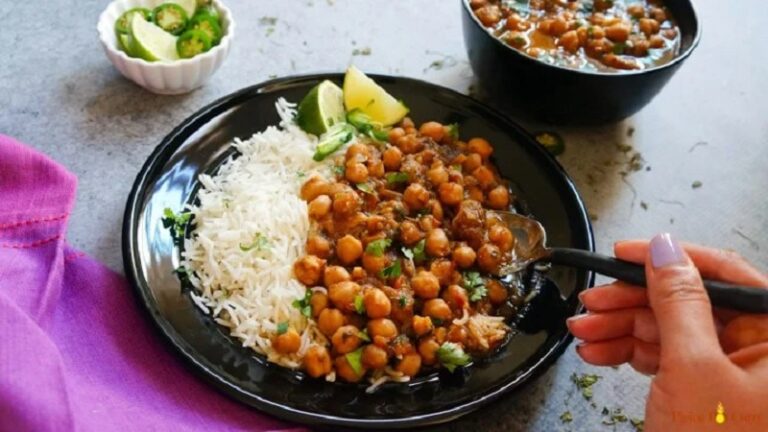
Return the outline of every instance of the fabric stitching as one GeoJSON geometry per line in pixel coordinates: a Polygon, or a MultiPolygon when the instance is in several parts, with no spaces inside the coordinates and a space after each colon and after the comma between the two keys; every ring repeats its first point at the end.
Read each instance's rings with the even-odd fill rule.
{"type": "Polygon", "coordinates": [[[18,222],[7,223],[5,224],[0,224],[0,229],[6,229],[15,228],[20,226],[29,225],[37,223],[41,223],[50,222],[61,220],[69,216],[69,213],[66,213],[58,215],[52,215],[40,217],[18,222]]]}
{"type": "Polygon", "coordinates": [[[76,252],[70,252],[66,254],[65,254],[64,258],[65,262],[70,262],[80,258],[86,255],[84,252],[78,251],[74,251],[76,252]]]}
{"type": "Polygon", "coordinates": [[[15,249],[25,249],[37,247],[56,240],[62,237],[62,234],[57,234],[57,235],[44,239],[29,243],[22,243],[18,244],[8,243],[0,243],[0,247],[4,248],[15,249]]]}

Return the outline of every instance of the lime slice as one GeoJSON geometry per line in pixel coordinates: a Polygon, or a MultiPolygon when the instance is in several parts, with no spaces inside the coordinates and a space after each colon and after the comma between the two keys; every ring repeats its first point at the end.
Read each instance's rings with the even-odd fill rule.
{"type": "Polygon", "coordinates": [[[394,124],[401,120],[410,110],[401,102],[389,94],[380,86],[354,66],[350,66],[346,73],[343,86],[344,102],[347,111],[358,109],[369,116],[374,121],[380,123],[384,126],[389,126],[394,124]]]}
{"type": "Polygon", "coordinates": [[[130,33],[133,38],[133,48],[132,50],[135,55],[148,61],[171,61],[179,58],[176,48],[177,38],[159,27],[149,22],[140,14],[134,14],[131,21],[130,29],[130,33]]]}
{"type": "Polygon", "coordinates": [[[179,5],[187,13],[187,17],[191,18],[195,14],[197,7],[197,0],[166,0],[165,3],[173,3],[179,5]]]}
{"type": "Polygon", "coordinates": [[[129,56],[134,56],[133,47],[133,37],[129,34],[122,33],[117,35],[119,47],[129,56]]]}
{"type": "Polygon", "coordinates": [[[298,107],[297,120],[298,125],[306,132],[319,136],[326,132],[334,125],[345,121],[345,114],[342,90],[336,85],[330,81],[325,80],[313,88],[304,98],[300,103],[298,107]]]}

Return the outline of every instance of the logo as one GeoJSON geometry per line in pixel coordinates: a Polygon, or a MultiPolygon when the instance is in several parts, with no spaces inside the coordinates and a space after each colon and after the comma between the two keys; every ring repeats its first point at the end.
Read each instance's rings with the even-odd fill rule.
{"type": "Polygon", "coordinates": [[[725,410],[723,404],[719,401],[718,404],[716,411],[715,422],[718,424],[724,424],[726,420],[725,410]]]}

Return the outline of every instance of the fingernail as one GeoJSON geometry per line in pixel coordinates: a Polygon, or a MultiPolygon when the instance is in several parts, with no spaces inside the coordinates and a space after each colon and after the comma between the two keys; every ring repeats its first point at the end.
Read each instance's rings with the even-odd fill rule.
{"type": "Polygon", "coordinates": [[[579,320],[587,316],[587,314],[580,314],[578,315],[576,315],[568,318],[567,317],[566,324],[570,329],[570,325],[578,320],[579,320]]]}
{"type": "Polygon", "coordinates": [[[686,262],[685,256],[682,251],[679,245],[668,232],[656,235],[651,241],[650,246],[651,261],[654,268],[664,267],[676,264],[681,264],[686,262]]]}
{"type": "Polygon", "coordinates": [[[586,293],[586,291],[583,291],[578,294],[578,298],[581,303],[583,303],[583,300],[586,293]]]}

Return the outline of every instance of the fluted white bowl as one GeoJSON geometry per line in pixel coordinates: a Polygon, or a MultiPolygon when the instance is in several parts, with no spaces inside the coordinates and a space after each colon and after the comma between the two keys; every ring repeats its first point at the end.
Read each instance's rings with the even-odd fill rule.
{"type": "Polygon", "coordinates": [[[99,17],[97,28],[104,51],[111,62],[125,77],[151,92],[159,94],[180,94],[189,92],[201,86],[212,76],[225,60],[229,52],[235,29],[235,24],[230,10],[218,0],[212,0],[212,5],[220,12],[222,31],[222,37],[220,43],[208,51],[189,59],[149,62],[142,59],[130,57],[118,47],[118,42],[114,28],[116,20],[127,10],[137,7],[152,9],[164,0],[113,0],[99,17]]]}

